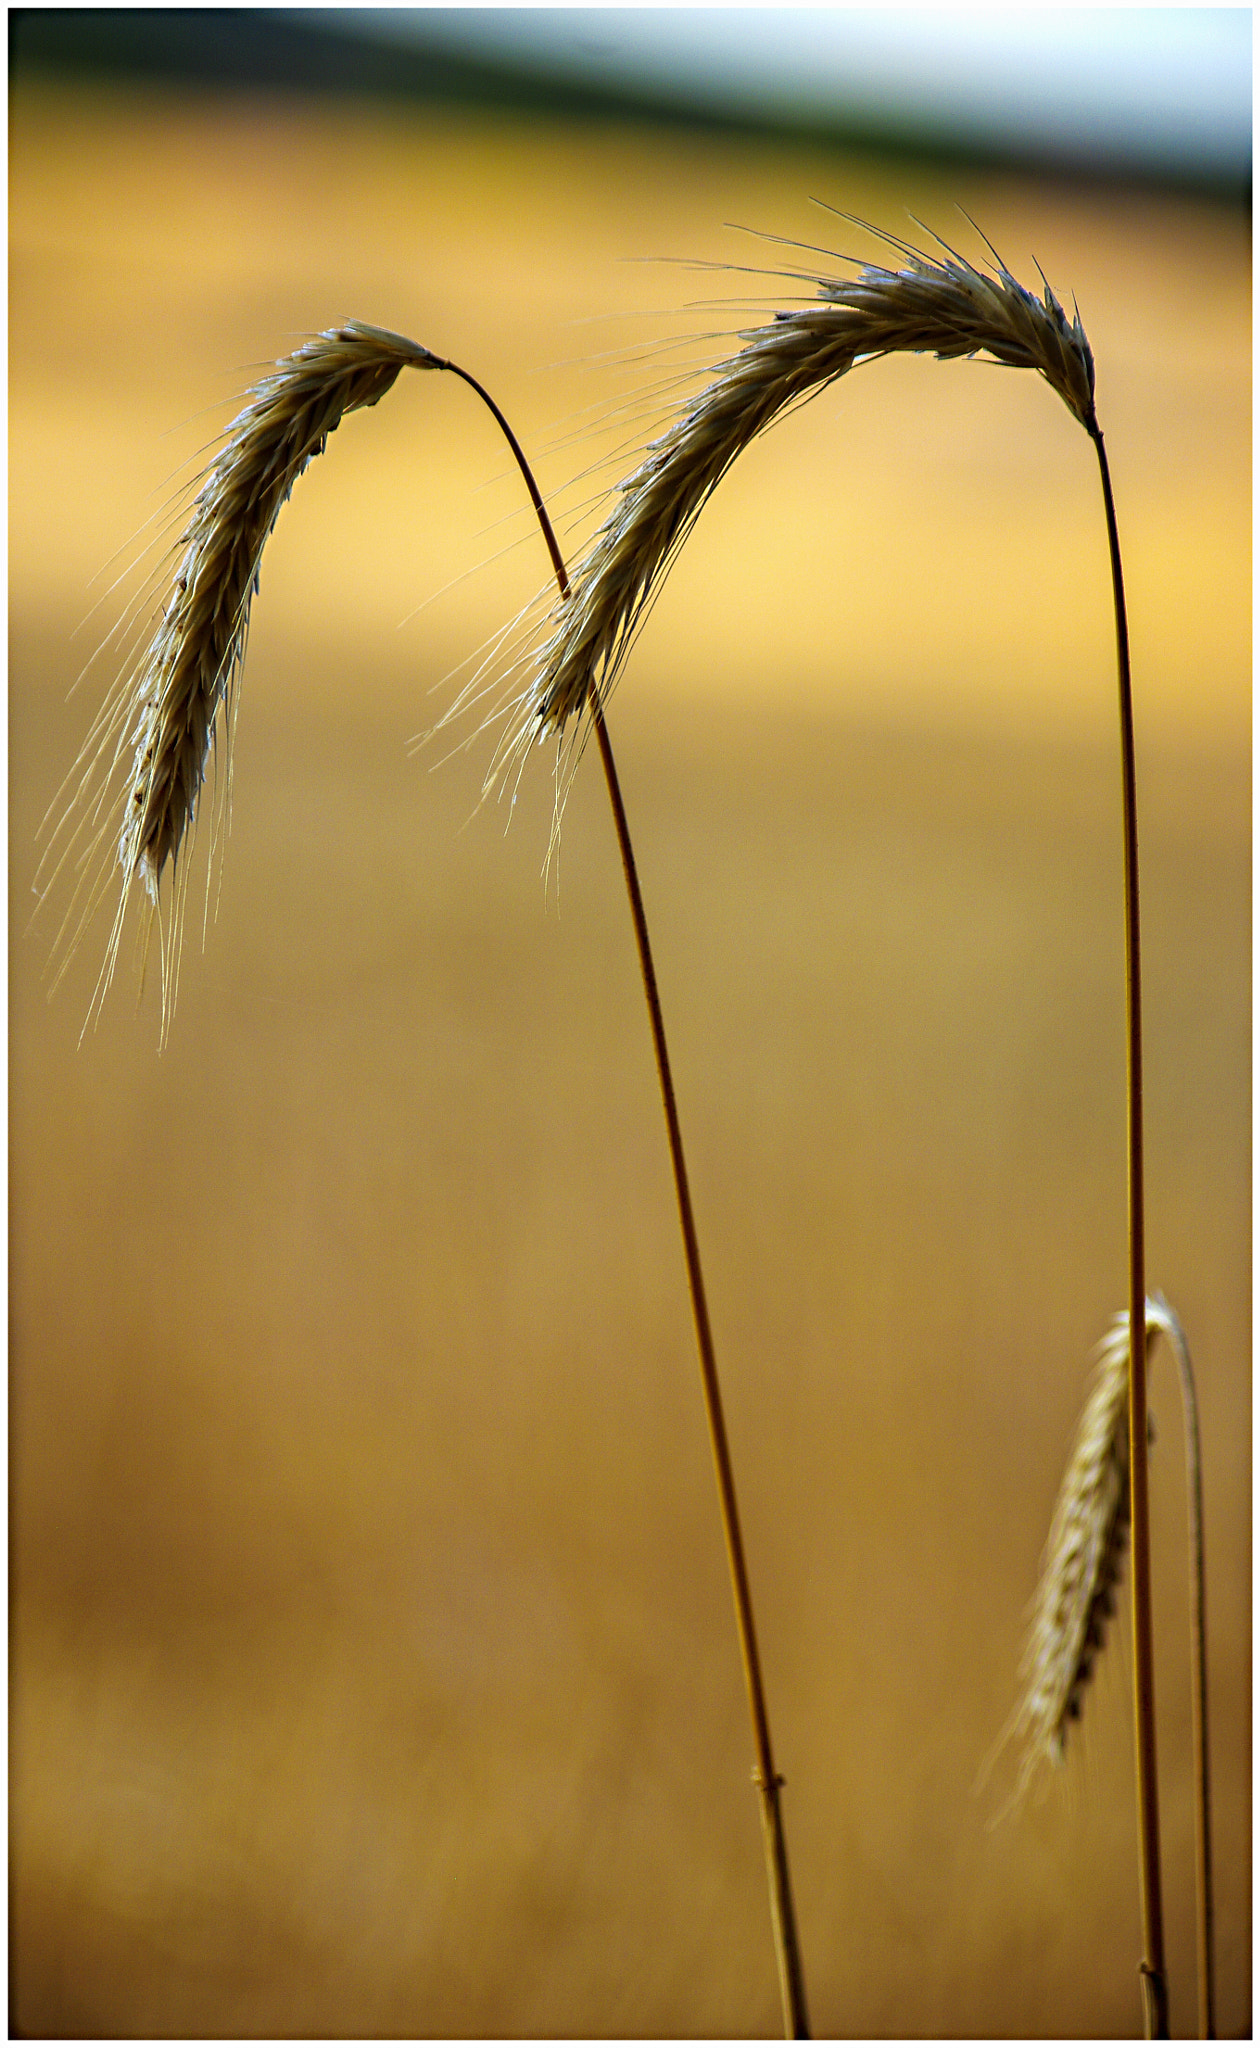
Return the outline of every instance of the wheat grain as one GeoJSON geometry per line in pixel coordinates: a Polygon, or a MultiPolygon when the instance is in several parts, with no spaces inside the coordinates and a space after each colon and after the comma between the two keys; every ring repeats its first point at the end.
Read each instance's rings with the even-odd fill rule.
{"type": "Polygon", "coordinates": [[[594,679],[605,692],[617,674],[648,601],[707,499],[740,452],[784,411],[845,374],[859,361],[899,351],[932,352],[943,359],[984,353],[1003,365],[1038,370],[1087,429],[1094,420],[1094,361],[1078,314],[1070,321],[1047,283],[1039,300],[999,263],[991,276],[948,250],[938,262],[896,238],[883,236],[905,260],[895,271],[868,264],[856,279],[814,279],[820,303],[776,315],[770,324],[741,334],[745,347],[716,365],[711,382],[648,451],[640,467],[618,487],[617,502],[573,575],[572,595],[552,613],[549,633],[537,656],[532,686],[520,704],[516,743],[563,728],[584,706],[594,679]]]}
{"type": "MultiPolygon", "coordinates": [[[[73,820],[96,822],[121,769],[127,784],[116,858],[122,870],[122,894],[93,1004],[94,1012],[112,977],[128,900],[137,880],[157,911],[161,878],[169,861],[175,874],[173,902],[162,943],[164,1029],[178,954],[182,885],[177,861],[186,835],[194,824],[221,708],[226,708],[225,781],[229,788],[232,715],[264,545],[297,479],[347,413],[378,402],[405,367],[444,368],[443,361],[404,337],[354,321],[310,339],[254,387],[202,478],[187,522],[174,547],[178,562],[162,616],[141,658],[115,690],[81,757],[88,764],[65,824],[70,845],[78,836],[73,820]]],[[[68,955],[95,908],[113,861],[90,882],[69,935],[68,955]]],[[[100,831],[89,838],[88,858],[100,844],[100,831]]]]}
{"type": "MultiPolygon", "coordinates": [[[[1055,1507],[1021,1669],[1025,1687],[1006,1733],[1023,1748],[1017,1797],[1041,1763],[1061,1764],[1071,1723],[1080,1718],[1083,1700],[1115,1606],[1115,1592],[1129,1535],[1129,1443],[1128,1438],[1129,1314],[1118,1314],[1099,1347],[1096,1376],[1081,1418],[1055,1507]]],[[[1163,1298],[1153,1295],[1146,1302],[1147,1350],[1159,1332],[1177,1342],[1178,1327],[1163,1298]]]]}

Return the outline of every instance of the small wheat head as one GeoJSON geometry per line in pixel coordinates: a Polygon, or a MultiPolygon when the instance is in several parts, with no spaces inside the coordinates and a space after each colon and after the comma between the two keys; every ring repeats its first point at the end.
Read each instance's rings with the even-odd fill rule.
{"type": "Polygon", "coordinates": [[[572,595],[554,610],[537,656],[532,686],[520,705],[519,743],[559,729],[583,709],[594,681],[606,692],[619,670],[650,599],[712,491],[743,449],[785,411],[869,359],[900,351],[933,352],[942,359],[983,354],[1004,365],[1039,371],[1086,429],[1094,428],[1094,360],[1078,314],[1070,321],[1048,283],[1040,299],[1020,284],[999,261],[990,275],[946,249],[938,261],[892,236],[881,236],[903,259],[898,270],[867,265],[855,279],[815,278],[819,303],[776,315],[770,324],[742,333],[744,347],[715,366],[710,382],[658,440],[651,444],[640,467],[618,487],[615,506],[572,576],[572,595]]]}
{"type": "Polygon", "coordinates": [[[115,688],[80,757],[81,778],[54,840],[62,843],[58,864],[86,838],[78,857],[80,880],[62,937],[63,966],[100,900],[114,861],[92,867],[103,836],[117,834],[117,862],[123,873],[121,898],[93,1007],[94,1013],[111,979],[132,884],[141,883],[153,914],[160,914],[160,884],[168,863],[175,880],[162,946],[164,1030],[173,993],[182,903],[181,846],[194,823],[222,708],[225,712],[225,784],[230,789],[232,716],[264,546],[296,481],[347,413],[377,403],[406,367],[443,368],[443,362],[415,342],[357,321],[310,339],[254,387],[200,480],[190,515],[172,551],[178,562],[155,630],[135,665],[115,688]],[[121,774],[126,782],[121,826],[108,822],[108,806],[121,774]]]}
{"type": "MultiPolygon", "coordinates": [[[[1005,1735],[1022,1749],[1017,1798],[1041,1764],[1063,1762],[1070,1725],[1081,1717],[1083,1701],[1111,1616],[1129,1533],[1128,1441],[1129,1319],[1127,1311],[1117,1316],[1099,1347],[1097,1369],[1056,1502],[1021,1668],[1023,1692],[1005,1735]]],[[[1146,1303],[1147,1357],[1159,1333],[1179,1342],[1179,1326],[1162,1297],[1154,1295],[1146,1303]]]]}

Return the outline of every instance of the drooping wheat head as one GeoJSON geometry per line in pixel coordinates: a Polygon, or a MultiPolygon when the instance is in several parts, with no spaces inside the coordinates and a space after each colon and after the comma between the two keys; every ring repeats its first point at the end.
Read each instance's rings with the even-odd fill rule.
{"type": "Polygon", "coordinates": [[[442,368],[442,360],[408,339],[357,321],[310,339],[255,386],[201,479],[189,517],[172,551],[178,562],[161,617],[140,658],[111,694],[80,757],[80,778],[54,842],[59,846],[58,867],[76,848],[80,879],[62,934],[62,969],[106,888],[115,861],[95,865],[104,837],[117,834],[117,863],[122,869],[121,898],[92,1008],[94,1013],[112,977],[129,897],[138,881],[148,898],[146,927],[160,910],[160,884],[168,862],[173,873],[172,904],[162,926],[163,1018],[168,1018],[177,966],[184,875],[178,855],[193,826],[222,709],[225,714],[225,787],[230,790],[232,717],[264,545],[296,481],[347,413],[377,403],[405,367],[442,368]],[[126,777],[121,830],[113,810],[120,776],[126,777]]]}
{"type": "MultiPolygon", "coordinates": [[[[1099,1347],[1097,1369],[1056,1502],[1021,1668],[1023,1692],[1005,1734],[1022,1748],[1017,1799],[1041,1763],[1061,1764],[1071,1724],[1080,1718],[1085,1694],[1112,1615],[1129,1530],[1128,1438],[1129,1314],[1118,1314],[1099,1347]]],[[[1166,1303],[1156,1294],[1146,1304],[1147,1355],[1159,1333],[1176,1342],[1178,1327],[1166,1303]]]]}
{"type": "Polygon", "coordinates": [[[1094,421],[1094,365],[1078,313],[1070,321],[1048,283],[1036,298],[997,259],[995,275],[980,271],[948,249],[935,261],[896,237],[882,236],[904,259],[898,270],[866,265],[856,279],[814,278],[819,303],[776,315],[771,323],[740,335],[746,346],[717,364],[707,386],[650,448],[638,469],[618,487],[616,502],[572,576],[572,596],[553,611],[528,689],[518,701],[513,747],[563,727],[585,707],[592,684],[607,693],[654,592],[711,493],[739,454],[779,416],[865,360],[901,351],[932,352],[943,358],[984,354],[1002,364],[1039,371],[1087,430],[1094,421]]]}

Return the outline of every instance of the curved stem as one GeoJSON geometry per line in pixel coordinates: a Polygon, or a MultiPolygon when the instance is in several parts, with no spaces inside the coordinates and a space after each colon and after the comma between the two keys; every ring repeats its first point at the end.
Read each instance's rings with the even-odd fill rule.
{"type": "MultiPolygon", "coordinates": [[[[610,801],[628,895],[655,1054],[679,1212],[707,1416],[757,1760],[753,1773],[760,1799],[772,1919],[787,2038],[809,2038],[805,1990],[780,1799],[783,1782],[775,1769],[751,1596],[698,1243],[660,999],[638,874],[603,706],[593,677],[588,685],[588,701],[610,801]]],[[[570,595],[569,579],[552,524],[523,450],[499,407],[476,379],[451,361],[439,363],[472,387],[494,415],[520,468],[549,551],[562,600],[570,595]]]]}
{"type": "MultiPolygon", "coordinates": [[[[1164,1952],[1160,1859],[1151,1589],[1151,1552],[1147,1462],[1146,1347],[1130,1336],[1129,1433],[1135,1709],[1140,1887],[1144,1955],[1141,1967],[1146,2038],[1168,2038],[1168,1999],[1164,1952]]],[[[1088,427],[1099,461],[1110,554],[1116,627],[1123,782],[1128,1104],[1129,1327],[1131,1334],[1146,1328],[1140,946],[1135,745],[1128,632],[1120,549],[1110,474],[1101,431],[1095,419],[1088,427]]]]}
{"type": "Polygon", "coordinates": [[[437,366],[458,377],[473,389],[493,415],[510,447],[524,480],[549,552],[561,597],[566,599],[571,592],[566,567],[548,514],[528,461],[514,432],[502,411],[483,385],[468,372],[450,360],[435,359],[437,366]]]}

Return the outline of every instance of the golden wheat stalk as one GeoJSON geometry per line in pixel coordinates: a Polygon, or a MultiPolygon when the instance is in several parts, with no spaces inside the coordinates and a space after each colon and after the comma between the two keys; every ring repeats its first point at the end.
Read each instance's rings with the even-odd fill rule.
{"type": "Polygon", "coordinates": [[[80,782],[63,826],[66,854],[101,817],[121,772],[126,778],[122,820],[89,832],[79,891],[63,934],[63,964],[95,909],[115,863],[89,871],[105,832],[117,833],[117,863],[122,869],[121,897],[92,1007],[95,1013],[112,977],[129,899],[137,882],[149,899],[150,917],[160,909],[160,883],[168,862],[172,868],[174,903],[162,929],[163,1028],[168,1020],[178,956],[182,883],[179,853],[196,816],[221,710],[225,712],[225,782],[229,789],[232,716],[264,546],[295,483],[347,413],[374,404],[389,391],[403,368],[445,368],[441,359],[404,337],[353,320],[309,340],[254,387],[201,480],[190,516],[172,551],[179,559],[162,616],[137,663],[117,686],[84,749],[80,782]]]}
{"type": "Polygon", "coordinates": [[[1165,1331],[1176,1361],[1182,1398],[1186,1477],[1189,1616],[1192,1661],[1191,1722],[1194,1757],[1196,1861],[1196,1919],[1199,2026],[1200,2039],[1216,2038],[1213,1886],[1206,1622],[1206,1581],[1202,1463],[1197,1391],[1187,1340],[1179,1321],[1159,1296],[1155,1303],[1166,1311],[1165,1331]]]}
{"type": "Polygon", "coordinates": [[[615,506],[573,574],[573,594],[553,612],[550,632],[538,654],[533,687],[522,707],[521,739],[560,728],[583,708],[596,675],[605,699],[655,588],[712,492],[740,453],[784,411],[844,375],[860,361],[900,351],[931,352],[943,358],[985,354],[1003,365],[1040,371],[1083,426],[1094,420],[1094,365],[1078,314],[1070,321],[1048,284],[1039,300],[1000,264],[991,276],[949,251],[937,262],[892,237],[884,236],[906,259],[901,270],[867,266],[855,280],[815,279],[820,304],[776,315],[772,323],[743,334],[744,348],[719,363],[704,391],[648,450],[640,467],[619,487],[615,506]]]}

